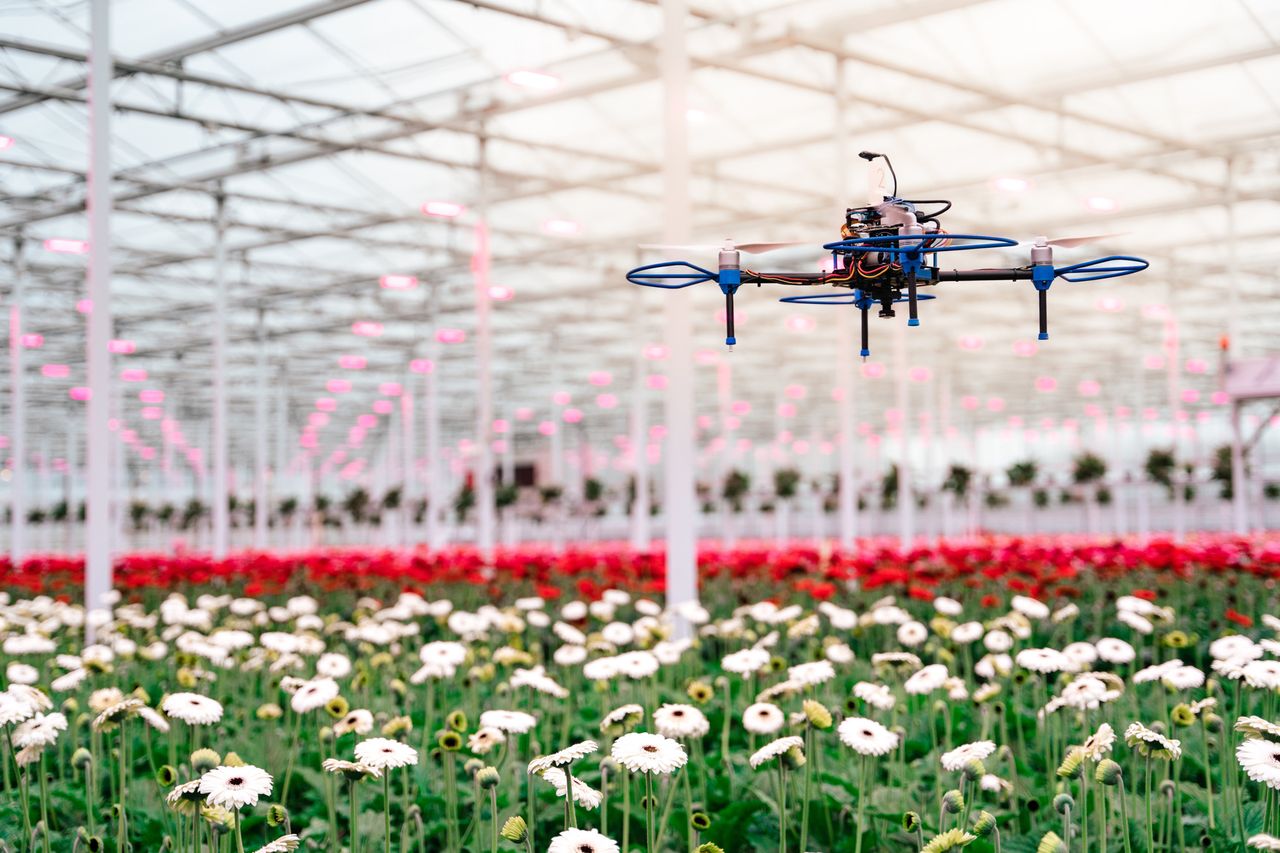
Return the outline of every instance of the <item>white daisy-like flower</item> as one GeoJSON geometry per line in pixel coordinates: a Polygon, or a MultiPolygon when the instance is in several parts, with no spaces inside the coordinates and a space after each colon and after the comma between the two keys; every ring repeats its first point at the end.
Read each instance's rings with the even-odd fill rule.
{"type": "Polygon", "coordinates": [[[503,731],[495,727],[488,726],[480,728],[468,737],[468,747],[475,755],[484,755],[505,741],[506,737],[503,731]]]}
{"type": "Polygon", "coordinates": [[[169,717],[180,720],[189,725],[212,725],[220,720],[224,711],[223,706],[215,700],[200,694],[185,692],[168,695],[161,703],[161,710],[169,717]]]}
{"type": "Polygon", "coordinates": [[[1125,740],[1130,747],[1136,749],[1142,754],[1161,753],[1171,759],[1175,760],[1181,757],[1181,744],[1179,740],[1169,739],[1140,723],[1130,723],[1125,732],[1125,740]]]}
{"type": "Polygon", "coordinates": [[[1073,642],[1062,648],[1062,654],[1072,663],[1072,669],[1076,671],[1087,668],[1098,659],[1098,653],[1096,648],[1093,644],[1085,642],[1073,642]]]}
{"type": "Polygon", "coordinates": [[[324,706],[339,695],[340,689],[336,681],[331,678],[322,677],[308,681],[300,686],[292,696],[290,702],[291,706],[295,712],[301,714],[311,712],[324,706]]]}
{"type": "Polygon", "coordinates": [[[37,713],[32,717],[15,728],[12,735],[14,744],[21,749],[31,746],[45,747],[52,745],[57,741],[60,732],[65,731],[67,727],[66,717],[61,713],[55,712],[49,714],[37,713]]]}
{"type": "Polygon", "coordinates": [[[1005,780],[995,774],[987,773],[982,776],[979,781],[979,787],[984,791],[992,793],[1003,794],[1008,793],[1012,791],[1012,784],[1005,780]]]}
{"type": "Polygon", "coordinates": [[[835,672],[830,660],[821,660],[796,665],[788,668],[788,679],[804,685],[815,685],[825,683],[835,677],[835,672]]]}
{"type": "Polygon", "coordinates": [[[1171,690],[1189,690],[1198,688],[1204,684],[1206,675],[1200,670],[1191,666],[1179,666],[1165,673],[1161,679],[1162,683],[1171,690]]]}
{"type": "Polygon", "coordinates": [[[904,682],[903,687],[906,692],[913,695],[926,695],[943,687],[949,676],[946,666],[942,664],[932,664],[922,668],[913,674],[904,682]]]}
{"type": "Polygon", "coordinates": [[[918,621],[910,621],[900,625],[897,630],[896,635],[898,642],[904,646],[911,648],[917,647],[928,638],[928,629],[918,621]]]}
{"type": "Polygon", "coordinates": [[[1115,665],[1126,665],[1133,662],[1137,656],[1133,647],[1125,641],[1117,638],[1102,638],[1094,643],[1099,658],[1108,663],[1115,665]]]}
{"type": "Polygon", "coordinates": [[[924,665],[919,657],[909,652],[882,652],[873,654],[871,660],[873,667],[878,670],[885,667],[901,672],[913,672],[918,670],[924,665]]]}
{"type": "Polygon", "coordinates": [[[1265,739],[1251,738],[1243,741],[1237,746],[1236,757],[1240,766],[1251,780],[1261,783],[1274,790],[1280,790],[1280,744],[1265,739]]]}
{"type": "Polygon", "coordinates": [[[1240,717],[1235,721],[1234,730],[1252,738],[1265,737],[1280,740],[1280,725],[1257,716],[1248,715],[1240,717]]]}
{"type": "Polygon", "coordinates": [[[743,711],[742,722],[745,729],[749,732],[755,734],[773,734],[783,727],[786,721],[786,716],[778,706],[767,702],[758,702],[749,706],[743,711]]]}
{"type": "Polygon", "coordinates": [[[180,801],[185,800],[201,799],[200,789],[200,779],[194,779],[187,782],[182,783],[176,786],[167,793],[165,799],[167,804],[172,807],[177,805],[180,801]]]}
{"type": "Polygon", "coordinates": [[[1266,659],[1268,660],[1253,660],[1244,665],[1242,669],[1242,674],[1245,681],[1250,687],[1272,690],[1280,688],[1280,661],[1266,659]]]}
{"type": "Polygon", "coordinates": [[[531,730],[537,723],[537,719],[533,715],[520,711],[498,710],[489,710],[482,712],[479,721],[480,727],[492,727],[509,734],[524,734],[531,730]]]}
{"type": "Polygon", "coordinates": [[[1280,851],[1280,837],[1278,837],[1264,833],[1260,833],[1249,837],[1246,842],[1246,846],[1251,849],[1274,851],[1280,851]]]}
{"type": "Polygon", "coordinates": [[[849,631],[857,627],[858,621],[857,615],[854,611],[843,608],[830,602],[824,601],[818,605],[818,610],[827,617],[831,627],[839,631],[849,631]]]}
{"type": "Polygon", "coordinates": [[[343,718],[333,724],[334,735],[339,737],[348,733],[353,733],[357,735],[365,735],[372,731],[374,724],[373,714],[368,709],[352,709],[343,718]]]}
{"type": "Polygon", "coordinates": [[[582,673],[585,678],[592,681],[609,681],[617,677],[620,671],[616,657],[601,657],[587,662],[582,668],[582,673]]]}
{"type": "Polygon", "coordinates": [[[1087,758],[1097,762],[1101,761],[1112,749],[1117,736],[1109,723],[1103,722],[1095,733],[1090,736],[1081,747],[1087,758]]]}
{"type": "Polygon", "coordinates": [[[382,777],[382,770],[362,763],[334,758],[327,758],[322,763],[322,767],[327,773],[342,774],[348,778],[354,780],[362,779],[366,777],[378,778],[382,777]]]}
{"type": "Polygon", "coordinates": [[[1263,648],[1248,637],[1237,634],[1233,634],[1217,638],[1210,643],[1208,649],[1210,656],[1215,659],[1222,660],[1234,658],[1243,658],[1247,660],[1257,659],[1263,656],[1263,648]]]}
{"type": "Polygon", "coordinates": [[[363,740],[354,747],[355,755],[359,763],[381,770],[398,768],[419,763],[417,750],[401,742],[386,738],[379,737],[363,740]]]}
{"type": "Polygon", "coordinates": [[[984,629],[981,623],[971,621],[954,626],[951,630],[949,637],[951,641],[959,645],[967,645],[975,642],[983,636],[984,629]]]}
{"type": "Polygon", "coordinates": [[[593,740],[585,740],[548,755],[538,757],[529,762],[527,772],[531,774],[541,774],[548,769],[568,765],[598,750],[598,743],[593,740]]]}
{"type": "Polygon", "coordinates": [[[653,713],[653,722],[659,733],[667,737],[678,739],[700,737],[704,736],[709,732],[710,724],[705,716],[698,708],[685,704],[664,704],[653,713]]]}
{"type": "Polygon", "coordinates": [[[0,726],[9,725],[20,722],[29,718],[35,713],[29,705],[14,698],[7,693],[0,693],[0,726]]]}
{"type": "Polygon", "coordinates": [[[788,736],[773,740],[759,749],[750,756],[749,761],[750,766],[754,769],[783,755],[792,749],[803,749],[804,743],[803,739],[797,736],[788,736]]]}
{"type": "Polygon", "coordinates": [[[851,648],[845,643],[836,642],[827,644],[824,649],[824,654],[827,660],[835,664],[843,665],[855,661],[855,655],[851,648]]]}
{"type": "Polygon", "coordinates": [[[80,686],[88,676],[87,670],[81,668],[77,668],[69,671],[53,680],[50,684],[51,689],[55,692],[68,692],[74,690],[80,686]]]}
{"type": "Polygon", "coordinates": [[[857,717],[850,717],[841,722],[838,728],[838,734],[842,743],[861,755],[868,756],[880,756],[886,754],[896,748],[899,742],[899,735],[889,730],[881,724],[873,720],[857,717]]]}
{"type": "Polygon", "coordinates": [[[1013,638],[1006,632],[998,629],[989,631],[983,636],[983,643],[986,649],[990,652],[998,654],[1007,652],[1013,647],[1013,638]]]}
{"type": "Polygon", "coordinates": [[[619,846],[615,841],[595,830],[570,828],[561,832],[552,838],[546,853],[619,853],[619,846]]]}
{"type": "Polygon", "coordinates": [[[151,728],[162,733],[167,733],[171,730],[171,725],[166,717],[158,711],[143,704],[137,711],[139,717],[151,728]]]}
{"type": "Polygon", "coordinates": [[[220,766],[208,771],[201,776],[198,790],[210,805],[219,806],[233,811],[247,805],[251,806],[257,803],[260,797],[271,794],[273,786],[272,776],[262,769],[251,765],[233,767],[220,766]]]}
{"type": "Polygon", "coordinates": [[[33,712],[42,712],[51,710],[53,706],[52,700],[40,689],[26,684],[15,684],[9,686],[6,693],[16,701],[26,705],[33,712]]]}
{"type": "MultiPolygon", "coordinates": [[[[575,775],[572,779],[573,801],[589,810],[593,810],[599,807],[603,799],[603,793],[593,788],[575,775]]],[[[563,799],[566,795],[566,774],[564,770],[558,767],[548,767],[535,774],[555,787],[557,797],[563,799]]]]}
{"type": "Polygon", "coordinates": [[[291,833],[276,839],[253,852],[256,853],[289,853],[298,849],[300,845],[301,840],[299,836],[291,833]]]}
{"type": "Polygon", "coordinates": [[[1042,620],[1050,617],[1050,607],[1036,599],[1027,596],[1017,595],[1012,598],[1011,605],[1013,610],[1032,620],[1042,620]]]}
{"type": "Polygon", "coordinates": [[[35,666],[15,661],[10,663],[6,668],[6,680],[11,684],[33,685],[39,680],[39,671],[35,666]]]}
{"type": "Polygon", "coordinates": [[[983,761],[995,752],[996,746],[992,741],[983,740],[962,745],[942,755],[940,760],[944,769],[951,772],[959,772],[971,760],[983,761]]]}
{"type": "Polygon", "coordinates": [[[1231,659],[1216,659],[1211,662],[1211,667],[1214,672],[1222,677],[1234,681],[1243,679],[1244,668],[1250,661],[1243,658],[1233,658],[1231,659]]]}
{"type": "Polygon", "coordinates": [[[655,655],[647,651],[633,651],[618,655],[614,659],[619,671],[634,680],[644,679],[656,674],[662,666],[655,655]]]}
{"type": "Polygon", "coordinates": [[[1149,635],[1154,631],[1154,627],[1151,621],[1141,614],[1127,610],[1123,610],[1118,613],[1117,620],[1129,627],[1138,633],[1144,635],[1149,635]]]}
{"type": "Polygon", "coordinates": [[[687,756],[682,745],[677,741],[658,734],[633,732],[622,736],[614,741],[611,752],[612,757],[630,771],[666,775],[684,766],[687,761],[687,756]]]}
{"type": "Polygon", "coordinates": [[[963,608],[960,602],[948,597],[937,597],[933,603],[935,610],[943,615],[952,617],[957,616],[962,612],[963,608]]]}
{"type": "Polygon", "coordinates": [[[1061,651],[1045,648],[1022,649],[1015,657],[1016,664],[1024,669],[1043,674],[1061,672],[1073,668],[1070,661],[1061,651]]]}
{"type": "Polygon", "coordinates": [[[722,667],[725,671],[744,676],[755,675],[769,663],[771,656],[767,650],[756,647],[752,647],[725,655],[721,662],[722,667]]]}
{"type": "Polygon", "coordinates": [[[351,673],[352,669],[351,661],[346,655],[330,652],[321,655],[316,662],[316,672],[319,676],[336,679],[344,678],[351,673]]]}
{"type": "Polygon", "coordinates": [[[553,661],[560,666],[574,666],[583,663],[587,658],[588,654],[586,646],[567,644],[559,647],[553,654],[553,661]]]}

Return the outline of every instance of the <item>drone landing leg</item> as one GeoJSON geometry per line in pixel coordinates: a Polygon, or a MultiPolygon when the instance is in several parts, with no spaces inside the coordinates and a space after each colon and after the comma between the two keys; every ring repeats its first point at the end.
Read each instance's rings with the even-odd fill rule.
{"type": "Polygon", "coordinates": [[[1039,340],[1048,340],[1047,321],[1047,290],[1038,290],[1039,316],[1039,340]]]}
{"type": "Polygon", "coordinates": [[[734,327],[734,295],[732,290],[725,293],[726,301],[726,345],[732,347],[736,342],[734,327]]]}
{"type": "Polygon", "coordinates": [[[869,308],[864,306],[861,310],[861,347],[860,356],[864,359],[870,355],[869,346],[869,308]]]}

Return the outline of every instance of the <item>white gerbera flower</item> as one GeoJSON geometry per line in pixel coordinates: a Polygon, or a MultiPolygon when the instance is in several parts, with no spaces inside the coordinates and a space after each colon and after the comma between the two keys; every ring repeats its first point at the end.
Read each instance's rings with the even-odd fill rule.
{"type": "Polygon", "coordinates": [[[803,749],[804,743],[803,739],[797,736],[788,736],[773,740],[759,749],[749,757],[750,766],[754,769],[783,755],[792,749],[803,749]]]}
{"type": "Polygon", "coordinates": [[[1042,620],[1050,617],[1050,608],[1042,602],[1026,596],[1019,595],[1013,597],[1011,601],[1012,609],[1032,620],[1042,620]]]}
{"type": "Polygon", "coordinates": [[[568,765],[598,750],[598,744],[593,740],[585,740],[548,755],[538,757],[529,762],[527,772],[531,774],[543,774],[547,769],[568,765]]]}
{"type": "Polygon", "coordinates": [[[778,731],[786,722],[785,714],[775,704],[764,702],[758,702],[749,706],[743,711],[742,722],[745,729],[749,732],[755,734],[771,734],[778,731]]]}
{"type": "Polygon", "coordinates": [[[1274,851],[1280,851],[1280,837],[1273,836],[1265,833],[1252,835],[1246,842],[1246,846],[1251,849],[1274,851]]]}
{"type": "Polygon", "coordinates": [[[1181,745],[1179,740],[1169,739],[1140,723],[1135,722],[1129,725],[1125,732],[1126,743],[1143,755],[1170,759],[1175,760],[1181,757],[1181,745]]]}
{"type": "Polygon", "coordinates": [[[484,755],[505,741],[506,737],[502,730],[491,726],[480,728],[468,737],[468,747],[475,755],[484,755]]]}
{"type": "Polygon", "coordinates": [[[838,728],[838,734],[842,743],[861,755],[868,756],[881,756],[893,750],[898,745],[899,735],[889,730],[881,724],[873,720],[857,717],[850,717],[841,722],[838,728]]]}
{"type": "Polygon", "coordinates": [[[1055,673],[1073,668],[1070,661],[1061,651],[1045,648],[1034,648],[1021,650],[1015,657],[1016,664],[1024,669],[1043,674],[1055,673]]]}
{"type": "Polygon", "coordinates": [[[76,689],[87,678],[88,674],[86,670],[82,668],[75,668],[56,678],[50,684],[51,689],[55,692],[68,692],[76,689]]]}
{"type": "Polygon", "coordinates": [[[1249,660],[1260,658],[1263,654],[1263,648],[1248,637],[1236,634],[1221,637],[1211,642],[1208,649],[1211,657],[1218,660],[1223,660],[1235,658],[1243,658],[1249,660]]]}
{"type": "Polygon", "coordinates": [[[331,652],[320,655],[316,663],[316,673],[320,676],[335,679],[344,678],[352,672],[351,660],[345,655],[331,652]]]}
{"type": "Polygon", "coordinates": [[[1274,790],[1280,790],[1280,745],[1268,740],[1255,738],[1245,740],[1238,745],[1236,753],[1238,763],[1251,780],[1261,783],[1274,790]]]}
{"type": "Polygon", "coordinates": [[[998,654],[1007,652],[1013,647],[1013,639],[1008,633],[1002,630],[993,630],[987,632],[983,638],[983,642],[986,649],[990,652],[998,654]]]}
{"type": "Polygon", "coordinates": [[[274,840],[262,847],[257,849],[254,853],[289,853],[298,849],[301,840],[299,836],[291,833],[274,840]]]}
{"type": "Polygon", "coordinates": [[[1112,749],[1117,736],[1109,723],[1103,722],[1095,733],[1088,738],[1082,746],[1086,757],[1096,762],[1101,761],[1112,749]]]}
{"type": "Polygon", "coordinates": [[[211,725],[217,723],[223,715],[223,706],[215,700],[200,694],[185,692],[168,695],[161,704],[161,710],[169,717],[180,720],[189,725],[211,725]]]}
{"type": "Polygon", "coordinates": [[[679,739],[705,736],[709,732],[710,724],[704,714],[697,708],[686,704],[665,704],[653,713],[653,722],[659,733],[667,737],[679,739]]]}
{"type": "Polygon", "coordinates": [[[995,752],[996,746],[992,741],[984,740],[962,745],[941,755],[941,763],[944,769],[951,772],[959,772],[971,760],[983,761],[995,752]]]}
{"type": "MultiPolygon", "coordinates": [[[[603,799],[602,793],[593,788],[575,775],[572,779],[573,800],[578,804],[589,810],[593,810],[599,807],[603,799]]],[[[566,795],[566,774],[564,770],[558,767],[548,767],[535,774],[555,787],[557,797],[563,799],[566,795]]]]}
{"type": "Polygon", "coordinates": [[[533,715],[519,711],[497,710],[487,710],[480,715],[479,724],[481,728],[489,727],[494,728],[509,734],[523,734],[528,732],[537,724],[537,720],[533,715]]]}
{"type": "Polygon", "coordinates": [[[1251,687],[1272,690],[1280,688],[1280,661],[1272,660],[1253,660],[1243,666],[1242,672],[1245,682],[1251,687]]]}
{"type": "Polygon", "coordinates": [[[649,733],[635,732],[623,735],[614,741],[611,753],[613,758],[632,772],[652,773],[666,775],[682,767],[687,761],[687,756],[683,747],[679,742],[661,735],[649,733]]]}
{"type": "Polygon", "coordinates": [[[209,804],[235,810],[247,805],[255,805],[260,797],[269,795],[272,791],[273,785],[272,776],[262,769],[251,765],[233,767],[220,766],[210,770],[201,776],[199,790],[209,804]]]}
{"type": "Polygon", "coordinates": [[[767,650],[756,647],[752,647],[726,655],[721,662],[722,667],[725,671],[744,676],[755,675],[769,663],[771,656],[767,650]]]}
{"type": "Polygon", "coordinates": [[[365,740],[355,745],[354,752],[359,763],[381,770],[397,768],[418,763],[418,754],[415,749],[403,743],[386,738],[379,737],[365,740]]]}
{"type": "Polygon", "coordinates": [[[331,678],[321,677],[309,681],[301,685],[293,695],[290,701],[291,706],[296,713],[303,714],[320,708],[339,695],[340,689],[338,683],[331,678]]]}
{"type": "Polygon", "coordinates": [[[0,693],[0,726],[14,724],[30,718],[34,712],[28,705],[15,699],[7,693],[0,693]]]}
{"type": "Polygon", "coordinates": [[[13,732],[13,743],[20,748],[24,748],[32,746],[43,747],[52,745],[57,741],[59,733],[67,728],[67,718],[61,713],[55,712],[50,714],[36,713],[35,716],[19,725],[13,732]]]}
{"type": "Polygon", "coordinates": [[[553,661],[560,666],[574,666],[582,663],[586,660],[588,653],[585,647],[580,645],[566,644],[557,648],[553,655],[553,661]]]}
{"type": "Polygon", "coordinates": [[[374,724],[374,717],[368,709],[353,709],[341,720],[334,723],[333,728],[334,735],[339,737],[348,733],[353,733],[357,735],[365,735],[372,731],[374,724]]]}
{"type": "Polygon", "coordinates": [[[851,648],[845,643],[836,642],[827,644],[824,649],[824,654],[827,660],[833,663],[842,665],[850,663],[854,661],[855,655],[851,648]]]}
{"type": "Polygon", "coordinates": [[[980,622],[966,622],[955,626],[951,629],[950,636],[950,640],[959,645],[967,645],[973,643],[982,637],[984,629],[980,622]]]}
{"type": "Polygon", "coordinates": [[[1094,644],[1100,659],[1114,665],[1125,665],[1133,662],[1137,656],[1133,647],[1125,641],[1117,638],[1101,638],[1094,644]]]}
{"type": "Polygon", "coordinates": [[[904,682],[903,687],[907,693],[915,695],[925,695],[941,688],[946,682],[949,675],[946,666],[942,664],[932,664],[922,668],[913,674],[904,682]]]}
{"type": "Polygon", "coordinates": [[[962,611],[962,605],[954,599],[947,597],[938,597],[933,602],[935,609],[940,613],[944,615],[953,617],[959,615],[962,611]]]}
{"type": "Polygon", "coordinates": [[[1179,666],[1165,673],[1160,681],[1171,690],[1188,690],[1195,689],[1203,685],[1205,681],[1205,674],[1200,670],[1191,666],[1179,666]]]}
{"type": "Polygon", "coordinates": [[[835,672],[830,660],[820,660],[796,665],[788,668],[788,679],[804,685],[813,685],[825,683],[835,677],[835,672]]]}
{"type": "Polygon", "coordinates": [[[6,680],[11,684],[33,685],[39,680],[39,670],[28,664],[15,661],[8,664],[6,670],[6,680]]]}
{"type": "Polygon", "coordinates": [[[548,847],[547,853],[619,853],[619,846],[615,841],[595,830],[588,830],[572,828],[561,832],[552,839],[548,847]]]}
{"type": "Polygon", "coordinates": [[[910,621],[900,625],[897,630],[896,635],[898,642],[904,646],[914,648],[923,643],[928,638],[928,629],[918,621],[910,621]]]}

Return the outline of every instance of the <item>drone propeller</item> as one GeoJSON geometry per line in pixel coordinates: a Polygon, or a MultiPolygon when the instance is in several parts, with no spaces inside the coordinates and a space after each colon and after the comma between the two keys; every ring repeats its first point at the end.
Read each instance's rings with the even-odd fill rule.
{"type": "Polygon", "coordinates": [[[1129,232],[1114,232],[1110,233],[1050,239],[1039,235],[1033,239],[1019,242],[1017,246],[1045,246],[1067,248],[1072,248],[1121,236],[1129,232]]]}
{"type": "Polygon", "coordinates": [[[727,238],[722,244],[640,244],[639,249],[655,249],[700,252],[736,251],[751,254],[761,254],[789,247],[813,244],[808,241],[752,242],[735,244],[732,239],[727,238]]]}

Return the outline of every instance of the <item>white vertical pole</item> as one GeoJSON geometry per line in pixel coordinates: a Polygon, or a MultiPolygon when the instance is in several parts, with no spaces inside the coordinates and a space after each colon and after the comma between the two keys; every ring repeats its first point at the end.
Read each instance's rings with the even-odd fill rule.
{"type": "MultiPolygon", "coordinates": [[[[1238,258],[1238,227],[1237,212],[1238,178],[1237,161],[1235,157],[1229,157],[1226,162],[1227,172],[1227,265],[1229,281],[1228,300],[1228,356],[1239,359],[1244,351],[1241,338],[1239,299],[1240,284],[1237,272],[1238,258]]],[[[1250,484],[1248,478],[1241,426],[1241,404],[1232,400],[1231,462],[1232,476],[1232,524],[1234,532],[1241,535],[1249,533],[1248,505],[1250,484]]]]}
{"type": "MultiPolygon", "coordinates": [[[[444,545],[443,506],[447,494],[442,487],[444,471],[440,463],[440,417],[438,402],[438,375],[441,368],[438,345],[433,342],[427,346],[427,357],[431,364],[429,371],[424,374],[424,385],[425,459],[426,463],[424,495],[427,501],[426,526],[426,538],[428,547],[434,551],[444,545]]],[[[432,314],[434,320],[436,313],[433,309],[432,314]]]]}
{"type": "MultiPolygon", "coordinates": [[[[277,384],[273,402],[276,443],[274,454],[274,467],[277,499],[286,496],[298,498],[296,487],[297,479],[292,473],[286,478],[285,473],[289,469],[288,422],[288,383],[284,364],[280,363],[277,370],[277,384]]],[[[293,548],[293,529],[295,520],[285,524],[282,519],[274,540],[278,548],[293,548]]],[[[295,519],[302,513],[295,514],[295,519]]]]}
{"type": "Polygon", "coordinates": [[[1165,324],[1166,390],[1170,411],[1171,435],[1171,451],[1176,462],[1172,476],[1174,486],[1173,505],[1173,532],[1175,541],[1181,542],[1185,534],[1184,489],[1184,463],[1180,456],[1180,438],[1181,428],[1179,418],[1182,408],[1180,393],[1180,357],[1179,326],[1171,304],[1165,324]]]}
{"type": "Polygon", "coordinates": [[[483,136],[479,139],[480,185],[479,219],[475,226],[472,265],[476,314],[477,403],[476,412],[476,443],[478,451],[475,464],[476,544],[485,559],[492,558],[494,546],[495,510],[494,503],[492,437],[493,404],[492,397],[492,338],[490,318],[489,272],[490,256],[487,210],[485,140],[483,136]]]}
{"type": "MultiPolygon", "coordinates": [[[[855,436],[856,428],[853,347],[855,306],[839,309],[836,331],[837,422],[840,433],[838,452],[838,520],[840,549],[848,553],[854,548],[858,530],[856,452],[855,436]]],[[[834,56],[835,68],[834,104],[835,188],[833,215],[843,223],[848,202],[849,182],[848,153],[848,130],[844,100],[848,82],[847,63],[842,57],[834,56]]]]}
{"type": "Polygon", "coordinates": [[[14,239],[14,276],[9,317],[11,390],[10,401],[10,454],[13,460],[10,480],[11,506],[10,557],[15,566],[19,565],[27,553],[26,532],[27,513],[26,504],[28,485],[27,471],[29,462],[26,451],[26,415],[25,382],[22,346],[24,294],[27,272],[25,245],[24,238],[20,235],[14,239]]]}
{"type": "Polygon", "coordinates": [[[267,400],[267,375],[265,309],[264,305],[259,305],[257,315],[256,337],[255,394],[254,420],[255,426],[255,473],[254,482],[255,490],[254,547],[260,550],[267,548],[267,532],[269,503],[268,490],[269,465],[268,458],[267,400]]]}
{"type": "MultiPolygon", "coordinates": [[[[107,422],[111,399],[111,362],[109,343],[112,333],[110,296],[111,256],[112,168],[110,154],[110,85],[114,74],[110,48],[110,0],[91,0],[91,42],[89,76],[90,152],[87,179],[87,210],[89,222],[90,251],[87,275],[87,293],[92,306],[88,317],[87,364],[90,398],[87,403],[87,503],[85,607],[90,610],[107,607],[106,596],[112,586],[110,497],[110,435],[107,422]]],[[[88,641],[94,638],[94,622],[86,621],[88,641]]]]}
{"type": "Polygon", "coordinates": [[[419,493],[414,463],[416,456],[415,408],[412,390],[414,385],[413,374],[409,372],[406,376],[400,399],[401,423],[401,450],[402,454],[401,465],[400,545],[405,548],[414,540],[411,532],[414,514],[413,507],[419,493]]]}
{"type": "Polygon", "coordinates": [[[897,407],[900,413],[899,435],[900,453],[898,472],[897,494],[900,548],[905,551],[911,548],[914,538],[914,509],[911,485],[911,469],[910,449],[911,421],[907,347],[907,326],[900,320],[894,324],[894,373],[897,407]]]}
{"type": "Polygon", "coordinates": [[[212,432],[212,554],[216,560],[227,556],[229,527],[228,492],[228,459],[226,322],[228,306],[226,272],[225,233],[226,229],[225,196],[219,185],[215,193],[214,289],[212,351],[213,391],[212,432]]]}
{"type": "MultiPolygon", "coordinates": [[[[665,496],[667,597],[669,606],[697,600],[697,512],[695,488],[693,359],[692,354],[692,297],[687,292],[675,291],[664,302],[664,320],[670,369],[666,397],[666,457],[665,496]]],[[[662,0],[664,25],[660,55],[664,100],[664,240],[669,243],[687,242],[690,226],[688,185],[691,178],[687,134],[687,82],[689,71],[685,29],[687,12],[685,0],[662,0]]],[[[678,619],[677,634],[687,638],[692,629],[686,620],[678,619]]]]}
{"type": "Polygon", "coordinates": [[[630,428],[630,443],[633,459],[632,471],[635,493],[631,509],[630,530],[630,546],[634,550],[648,549],[651,540],[647,421],[647,375],[643,347],[637,347],[634,360],[630,428]]]}
{"type": "MultiPolygon", "coordinates": [[[[565,508],[569,495],[566,480],[563,431],[565,427],[563,416],[564,407],[553,400],[550,411],[552,428],[549,438],[550,468],[549,476],[552,484],[561,489],[561,498],[549,513],[551,528],[552,548],[557,553],[563,551],[565,543],[565,508]]],[[[553,360],[551,372],[553,395],[560,390],[559,349],[558,336],[553,336],[551,351],[553,360]]]]}

